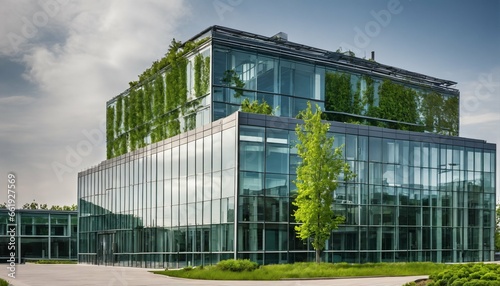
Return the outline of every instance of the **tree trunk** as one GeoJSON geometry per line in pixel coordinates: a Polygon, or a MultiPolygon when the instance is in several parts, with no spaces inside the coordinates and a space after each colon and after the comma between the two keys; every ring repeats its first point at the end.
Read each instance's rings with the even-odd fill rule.
{"type": "Polygon", "coordinates": [[[318,265],[321,261],[321,251],[320,249],[316,249],[316,263],[318,263],[318,265]]]}

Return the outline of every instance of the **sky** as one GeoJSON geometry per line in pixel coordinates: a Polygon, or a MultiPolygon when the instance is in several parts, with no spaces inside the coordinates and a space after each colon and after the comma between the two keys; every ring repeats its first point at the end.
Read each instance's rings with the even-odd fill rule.
{"type": "Polygon", "coordinates": [[[0,175],[3,186],[7,185],[7,175],[12,172],[16,175],[16,199],[18,207],[33,200],[50,205],[76,205],[78,172],[98,164],[105,159],[105,102],[127,89],[128,82],[132,81],[155,61],[165,54],[172,39],[184,41],[211,25],[219,25],[268,36],[281,32],[287,33],[290,41],[328,50],[353,50],[358,57],[368,57],[373,50],[377,62],[456,82],[461,94],[460,109],[461,114],[460,135],[500,144],[500,1],[368,0],[326,0],[322,1],[276,0],[144,0],[140,1],[124,0],[87,1],[79,0],[0,0],[0,175]]]}

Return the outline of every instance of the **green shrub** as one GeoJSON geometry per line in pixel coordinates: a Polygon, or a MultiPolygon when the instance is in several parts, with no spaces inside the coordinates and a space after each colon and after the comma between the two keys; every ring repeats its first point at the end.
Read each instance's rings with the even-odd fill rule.
{"type": "Polygon", "coordinates": [[[218,263],[217,263],[216,267],[221,270],[224,271],[238,272],[247,271],[252,271],[258,268],[258,264],[247,259],[229,259],[227,260],[223,260],[218,263]]]}
{"type": "Polygon", "coordinates": [[[193,267],[191,266],[187,266],[183,268],[183,270],[188,271],[193,270],[193,267]]]}
{"type": "Polygon", "coordinates": [[[0,278],[0,286],[9,286],[9,283],[5,280],[0,278]]]}
{"type": "Polygon", "coordinates": [[[428,285],[431,286],[451,285],[454,286],[482,286],[480,285],[491,286],[500,285],[500,265],[496,264],[486,264],[479,263],[475,264],[466,264],[454,265],[440,272],[431,274],[430,279],[434,280],[428,285]]]}

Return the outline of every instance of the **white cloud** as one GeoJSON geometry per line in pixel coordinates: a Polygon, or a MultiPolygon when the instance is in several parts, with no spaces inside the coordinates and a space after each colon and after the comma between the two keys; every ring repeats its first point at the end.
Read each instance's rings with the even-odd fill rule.
{"type": "Polygon", "coordinates": [[[137,76],[155,60],[166,53],[171,39],[176,36],[175,31],[189,11],[180,0],[125,1],[121,0],[99,1],[59,1],[52,0],[40,1],[37,7],[33,1],[13,1],[6,1],[6,8],[0,12],[0,46],[0,56],[8,55],[26,66],[24,77],[37,87],[37,100],[29,95],[18,95],[0,99],[0,130],[5,136],[0,141],[0,171],[22,170],[26,190],[20,202],[27,202],[35,198],[39,201],[57,204],[75,204],[77,172],[96,164],[105,159],[104,144],[100,143],[92,147],[91,153],[82,156],[80,163],[70,166],[71,172],[65,173],[61,183],[50,165],[54,162],[65,164],[71,149],[76,150],[81,142],[88,141],[83,132],[98,129],[105,116],[105,102],[126,89],[129,81],[136,80],[137,76]],[[47,24],[38,28],[37,34],[20,45],[17,53],[9,52],[10,45],[4,36],[11,32],[21,33],[17,28],[24,19],[33,19],[34,14],[43,10],[40,3],[50,3],[60,3],[60,10],[48,19],[47,24]]]}
{"type": "Polygon", "coordinates": [[[461,124],[464,125],[470,125],[483,124],[493,122],[500,122],[500,111],[497,113],[491,113],[493,112],[487,113],[469,114],[462,117],[461,120],[461,124]]]}
{"type": "Polygon", "coordinates": [[[23,105],[31,103],[34,99],[32,97],[21,95],[18,95],[14,96],[10,96],[2,98],[0,98],[0,105],[23,105]]]}

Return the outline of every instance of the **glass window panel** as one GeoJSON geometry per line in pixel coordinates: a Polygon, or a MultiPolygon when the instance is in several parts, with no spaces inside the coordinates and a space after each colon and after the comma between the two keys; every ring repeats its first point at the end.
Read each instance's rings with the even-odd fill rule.
{"type": "Polygon", "coordinates": [[[316,66],[315,79],[314,94],[313,99],[320,100],[324,101],[325,97],[324,95],[325,91],[324,92],[325,80],[325,68],[318,66],[316,66]]]}
{"type": "Polygon", "coordinates": [[[221,158],[222,153],[221,150],[222,146],[221,141],[221,132],[212,135],[212,150],[213,154],[212,159],[213,160],[212,165],[212,171],[220,171],[221,169],[221,162],[222,156],[221,158]]]}
{"type": "Polygon", "coordinates": [[[333,146],[334,148],[338,148],[343,145],[345,145],[345,136],[346,135],[337,133],[331,134],[333,133],[328,133],[327,137],[334,137],[334,142],[333,146]]]}
{"type": "Polygon", "coordinates": [[[232,63],[231,67],[237,74],[244,84],[244,88],[254,90],[256,89],[256,56],[257,55],[241,51],[237,51],[233,50],[232,53],[232,63]]]}
{"type": "Polygon", "coordinates": [[[288,207],[289,203],[288,198],[281,198],[277,197],[273,198],[268,196],[265,200],[265,222],[288,222],[288,207]]]}
{"type": "Polygon", "coordinates": [[[172,193],[172,204],[174,205],[178,205],[179,203],[179,179],[174,179],[176,178],[172,179],[172,187],[171,185],[172,193]]]}
{"type": "Polygon", "coordinates": [[[381,138],[374,137],[370,137],[369,140],[369,160],[372,161],[377,162],[381,162],[382,160],[382,150],[381,146],[382,141],[381,138]]]}
{"type": "Polygon", "coordinates": [[[188,203],[192,203],[196,201],[197,197],[196,181],[196,177],[194,176],[189,176],[187,179],[187,199],[188,203]]]}
{"type": "Polygon", "coordinates": [[[236,160],[235,156],[236,150],[236,141],[235,143],[236,137],[236,129],[234,128],[229,128],[231,129],[224,130],[222,133],[223,147],[222,147],[224,151],[222,154],[222,169],[224,170],[230,168],[234,168],[236,165],[236,160]]]}
{"type": "Polygon", "coordinates": [[[293,87],[294,85],[294,95],[297,96],[307,98],[315,98],[314,88],[315,86],[315,79],[314,66],[300,63],[296,63],[295,65],[294,82],[293,87]]]}
{"type": "Polygon", "coordinates": [[[263,143],[251,142],[240,142],[240,170],[244,170],[262,172],[264,171],[264,147],[263,143]]]}
{"type": "Polygon", "coordinates": [[[219,199],[221,196],[221,173],[220,171],[218,172],[214,172],[212,178],[212,199],[219,199]]]}
{"type": "Polygon", "coordinates": [[[165,180],[163,185],[164,189],[164,205],[166,206],[170,206],[172,203],[172,195],[171,180],[165,180]]]}
{"type": "Polygon", "coordinates": [[[186,176],[187,174],[187,144],[184,144],[179,147],[179,176],[186,176]]]}
{"type": "Polygon", "coordinates": [[[278,98],[278,102],[276,106],[274,107],[275,109],[277,105],[279,107],[275,112],[277,116],[286,117],[290,117],[290,98],[286,96],[275,96],[278,98]]]}
{"type": "Polygon", "coordinates": [[[187,178],[185,177],[181,177],[179,180],[179,204],[185,204],[187,201],[187,178]]]}
{"type": "Polygon", "coordinates": [[[211,188],[212,186],[212,178],[211,174],[204,174],[203,179],[203,199],[204,201],[211,200],[212,196],[211,188]]]}
{"type": "Polygon", "coordinates": [[[357,144],[357,136],[353,135],[346,135],[345,151],[346,159],[351,160],[356,160],[357,158],[358,147],[357,144]]]}
{"type": "Polygon", "coordinates": [[[172,164],[171,149],[169,150],[164,151],[164,177],[165,179],[169,179],[172,178],[172,167],[171,169],[172,164]]]}
{"type": "Polygon", "coordinates": [[[266,196],[288,196],[288,184],[289,180],[287,175],[269,174],[267,174],[266,177],[265,181],[266,185],[265,187],[266,191],[266,196]]]}
{"type": "Polygon", "coordinates": [[[382,168],[382,164],[378,163],[369,163],[369,181],[371,184],[375,184],[379,185],[383,184],[382,168]]]}
{"type": "Polygon", "coordinates": [[[383,180],[382,184],[385,185],[395,186],[395,165],[389,164],[383,164],[383,175],[382,173],[383,180]]]}
{"type": "Polygon", "coordinates": [[[439,151],[438,147],[434,144],[431,144],[430,147],[430,167],[434,168],[438,168],[439,164],[439,151]]]}
{"type": "Polygon", "coordinates": [[[474,153],[471,149],[467,149],[466,154],[466,164],[467,162],[466,170],[470,171],[474,171],[474,153]]]}
{"type": "Polygon", "coordinates": [[[491,172],[491,153],[487,152],[485,152],[484,155],[483,168],[484,172],[491,172]]]}
{"type": "Polygon", "coordinates": [[[225,198],[235,196],[235,188],[234,183],[235,185],[235,180],[234,175],[235,171],[234,169],[230,169],[228,170],[224,170],[222,173],[222,198],[225,198]]]}
{"type": "Polygon", "coordinates": [[[383,155],[383,162],[386,163],[396,163],[395,157],[396,151],[395,153],[396,147],[396,145],[394,140],[387,139],[383,139],[383,146],[382,144],[383,150],[382,149],[383,155]]]}
{"type": "Polygon", "coordinates": [[[368,161],[368,149],[369,151],[368,144],[368,137],[364,136],[358,136],[358,150],[357,148],[358,156],[358,160],[363,161],[368,161]]]}
{"type": "Polygon", "coordinates": [[[203,165],[204,173],[210,173],[212,170],[212,147],[211,136],[207,136],[202,140],[204,141],[203,150],[203,165]]]}
{"type": "Polygon", "coordinates": [[[174,147],[172,150],[172,178],[178,178],[179,176],[179,147],[174,147]]]}
{"type": "Polygon", "coordinates": [[[173,206],[172,207],[172,226],[174,227],[179,226],[179,206],[177,205],[173,206]]]}
{"type": "MultiPolygon", "coordinates": [[[[307,104],[308,100],[304,99],[295,98],[291,98],[292,108],[292,117],[296,117],[300,112],[306,109],[307,109],[307,104]]],[[[313,102],[310,104],[314,105],[315,103],[313,102]]]]}
{"type": "Polygon", "coordinates": [[[292,62],[282,59],[280,59],[280,93],[283,94],[292,95],[293,87],[293,77],[294,65],[292,62]]]}
{"type": "Polygon", "coordinates": [[[213,50],[213,60],[212,58],[213,64],[213,78],[214,84],[223,84],[222,79],[224,78],[224,74],[226,70],[231,69],[228,65],[228,56],[229,52],[228,49],[226,49],[222,47],[215,47],[213,50]]]}
{"type": "Polygon", "coordinates": [[[196,169],[196,173],[199,174],[203,173],[203,150],[204,152],[203,143],[203,138],[199,138],[201,139],[196,140],[195,146],[195,150],[194,151],[196,155],[195,154],[196,159],[195,157],[196,163],[195,161],[196,169]]]}
{"type": "Polygon", "coordinates": [[[187,143],[187,175],[190,176],[195,174],[196,170],[196,142],[194,141],[187,143]]]}
{"type": "Polygon", "coordinates": [[[240,251],[259,251],[263,250],[264,230],[264,224],[258,224],[254,223],[252,224],[247,223],[238,225],[239,229],[238,241],[237,244],[240,251]]]}
{"type": "Polygon", "coordinates": [[[203,174],[199,174],[197,175],[196,176],[196,202],[200,202],[204,200],[204,195],[203,191],[204,187],[203,180],[204,177],[203,174]]]}
{"type": "Polygon", "coordinates": [[[278,93],[278,58],[269,57],[261,55],[258,55],[257,62],[257,89],[260,91],[267,91],[269,92],[278,93]]]}
{"type": "Polygon", "coordinates": [[[268,143],[266,153],[266,172],[273,173],[288,173],[289,162],[288,161],[289,156],[288,154],[289,148],[287,145],[269,144],[268,143]]]}
{"type": "Polygon", "coordinates": [[[203,203],[203,218],[202,220],[204,225],[212,224],[211,223],[211,218],[212,214],[211,209],[211,201],[206,201],[204,202],[203,203]]]}
{"type": "Polygon", "coordinates": [[[475,154],[475,161],[474,170],[477,171],[482,171],[483,164],[482,160],[483,158],[482,153],[481,151],[476,149],[475,154]]]}
{"type": "Polygon", "coordinates": [[[262,173],[250,172],[240,172],[239,183],[239,193],[243,195],[264,195],[264,177],[262,173]]]}
{"type": "Polygon", "coordinates": [[[265,249],[268,251],[284,251],[288,250],[288,225],[272,224],[265,224],[265,249]]]}
{"type": "Polygon", "coordinates": [[[238,221],[264,221],[264,197],[247,197],[243,196],[239,198],[238,214],[239,212],[238,221]]]}
{"type": "Polygon", "coordinates": [[[215,199],[213,200],[212,201],[212,210],[211,214],[212,218],[212,224],[220,224],[221,222],[221,216],[220,212],[221,208],[221,203],[220,199],[215,199]]]}

